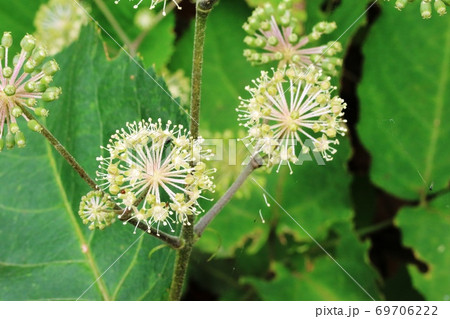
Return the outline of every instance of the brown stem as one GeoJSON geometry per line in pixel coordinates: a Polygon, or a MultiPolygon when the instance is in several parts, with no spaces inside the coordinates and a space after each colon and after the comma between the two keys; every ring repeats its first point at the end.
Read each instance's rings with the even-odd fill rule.
{"type": "Polygon", "coordinates": [[[215,204],[196,224],[194,228],[194,231],[197,236],[200,237],[205,229],[212,221],[222,210],[225,206],[232,198],[233,196],[255,169],[259,168],[262,164],[260,158],[253,158],[250,162],[242,171],[238,177],[235,181],[226,192],[215,204]]]}

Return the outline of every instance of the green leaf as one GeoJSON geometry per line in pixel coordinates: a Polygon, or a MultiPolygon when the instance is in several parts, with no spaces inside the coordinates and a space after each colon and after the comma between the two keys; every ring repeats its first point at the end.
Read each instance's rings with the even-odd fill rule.
{"type": "MultiPolygon", "coordinates": [[[[103,1],[108,10],[109,10],[132,43],[137,39],[143,36],[141,44],[138,49],[138,51],[146,67],[153,66],[159,72],[169,61],[174,50],[175,32],[175,16],[173,12],[168,13],[164,18],[161,12],[158,12],[159,8],[149,11],[148,7],[142,6],[137,10],[133,8],[134,4],[127,1],[122,1],[117,5],[112,1],[103,1]],[[135,17],[141,10],[151,14],[153,20],[158,22],[148,31],[143,31],[138,28],[135,23],[135,17]]],[[[125,44],[116,31],[111,25],[102,12],[93,1],[91,5],[92,16],[106,31],[109,35],[102,32],[103,37],[109,49],[112,53],[120,51],[117,45],[116,41],[124,47],[125,44]]]]}
{"type": "Polygon", "coordinates": [[[450,279],[447,272],[450,268],[450,255],[447,253],[450,246],[450,237],[449,233],[450,223],[450,194],[445,194],[435,199],[426,207],[406,207],[401,210],[395,220],[396,225],[402,230],[402,237],[404,245],[413,249],[416,258],[428,264],[428,269],[425,273],[421,273],[416,266],[409,266],[408,268],[412,278],[414,286],[424,295],[427,300],[450,300],[450,279]]]}
{"type": "Polygon", "coordinates": [[[327,1],[306,1],[306,6],[308,18],[306,25],[306,31],[310,32],[315,24],[321,21],[335,21],[338,27],[334,32],[329,35],[324,37],[325,40],[320,42],[334,41],[337,40],[344,46],[344,53],[341,55],[345,55],[345,49],[349,46],[350,42],[360,27],[364,25],[367,21],[365,12],[368,7],[374,1],[368,0],[361,0],[357,1],[351,0],[341,0],[337,7],[335,1],[331,0],[327,1]]]}
{"type": "Polygon", "coordinates": [[[167,65],[175,49],[174,43],[175,39],[175,17],[173,13],[170,13],[161,20],[155,27],[151,29],[139,48],[139,53],[142,55],[145,66],[154,66],[157,71],[160,72],[162,67],[167,65]]]}
{"type": "Polygon", "coordinates": [[[0,36],[6,31],[11,31],[15,41],[11,50],[20,50],[20,39],[28,33],[33,33],[35,29],[34,24],[33,26],[34,17],[40,5],[46,1],[44,0],[28,1],[18,1],[0,0],[0,36]]]}
{"type": "Polygon", "coordinates": [[[328,163],[318,154],[308,155],[299,161],[299,165],[292,165],[293,175],[289,175],[288,167],[283,168],[278,175],[273,171],[275,180],[267,185],[277,185],[277,187],[268,187],[268,191],[283,208],[281,208],[271,200],[272,213],[277,221],[277,234],[282,235],[288,233],[292,235],[299,241],[312,241],[304,230],[317,240],[325,239],[329,229],[336,223],[344,221],[350,222],[353,215],[350,199],[350,190],[351,176],[348,172],[346,166],[347,161],[350,156],[350,147],[348,139],[340,138],[341,144],[337,146],[338,152],[334,155],[334,159],[328,163]],[[298,223],[305,229],[303,230],[296,224],[298,223]]]}
{"type": "MultiPolygon", "coordinates": [[[[244,278],[242,282],[251,284],[262,299],[267,301],[282,300],[333,300],[337,301],[348,300],[371,300],[371,296],[378,300],[379,295],[376,283],[378,276],[370,266],[367,252],[370,246],[369,242],[360,242],[347,224],[341,224],[336,228],[339,236],[333,257],[358,283],[354,282],[329,256],[323,255],[314,260],[306,259],[302,261],[304,267],[295,266],[293,270],[278,262],[274,266],[275,277],[269,281],[256,278],[244,278]]],[[[304,258],[299,254],[291,259],[299,259],[304,258]]],[[[327,246],[327,251],[331,249],[327,246]]]]}
{"type": "MultiPolygon", "coordinates": [[[[6,244],[0,251],[0,300],[77,299],[93,283],[82,299],[160,300],[166,298],[174,260],[174,252],[168,248],[160,249],[150,256],[149,252],[162,243],[146,234],[133,235],[133,228],[119,222],[104,230],[91,232],[82,224],[77,214],[80,197],[90,189],[41,136],[33,132],[25,131],[28,142],[27,148],[1,152],[0,157],[0,178],[9,185],[0,189],[0,240],[6,244]],[[100,278],[101,274],[107,270],[106,274],[100,278]]],[[[82,32],[80,40],[56,57],[62,70],[55,76],[55,84],[63,88],[62,98],[50,106],[51,113],[48,119],[48,127],[75,157],[91,176],[95,176],[97,163],[95,159],[100,153],[99,145],[105,145],[110,135],[128,122],[151,116],[186,125],[186,118],[175,103],[163,90],[167,90],[164,83],[150,79],[156,77],[152,69],[145,71],[123,54],[114,60],[108,62],[103,49],[103,45],[93,27],[87,27],[82,32]]]]}
{"type": "Polygon", "coordinates": [[[427,193],[441,190],[448,185],[450,174],[449,149],[445,146],[450,138],[450,129],[444,124],[450,122],[450,110],[447,106],[450,102],[450,18],[437,18],[424,21],[411,11],[399,12],[387,7],[372,28],[364,49],[365,58],[363,79],[358,91],[361,102],[361,111],[358,129],[362,142],[372,156],[371,179],[375,184],[398,197],[412,200],[425,197],[427,193]]]}
{"type": "MultiPolygon", "coordinates": [[[[247,191],[243,197],[233,198],[208,227],[195,247],[220,258],[233,256],[236,250],[248,243],[247,252],[254,255],[267,241],[269,236],[271,218],[265,207],[264,201],[261,195],[261,191],[249,178],[242,187],[247,191]],[[258,214],[261,209],[261,216],[258,214]]],[[[259,183],[265,184],[264,179],[260,175],[257,179],[259,183]]],[[[229,173],[224,170],[222,174],[229,173]]],[[[221,197],[216,196],[216,200],[221,197]]]]}

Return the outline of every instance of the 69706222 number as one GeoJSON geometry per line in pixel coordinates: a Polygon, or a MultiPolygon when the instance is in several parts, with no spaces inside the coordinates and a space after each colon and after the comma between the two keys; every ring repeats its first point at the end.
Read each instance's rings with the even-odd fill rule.
{"type": "Polygon", "coordinates": [[[386,316],[391,315],[413,315],[422,316],[420,315],[427,316],[436,316],[439,314],[437,313],[438,309],[437,306],[377,306],[374,312],[378,315],[382,315],[386,316]]]}

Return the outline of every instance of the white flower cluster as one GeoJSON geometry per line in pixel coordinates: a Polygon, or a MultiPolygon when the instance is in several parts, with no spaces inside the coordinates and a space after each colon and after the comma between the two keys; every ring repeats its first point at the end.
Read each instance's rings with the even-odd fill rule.
{"type": "Polygon", "coordinates": [[[93,230],[96,228],[103,229],[107,226],[111,225],[115,219],[115,214],[113,210],[114,204],[110,199],[110,196],[99,191],[92,191],[82,197],[80,204],[79,210],[79,214],[84,224],[89,224],[89,229],[93,230]]]}
{"type": "Polygon", "coordinates": [[[214,191],[213,177],[209,176],[216,170],[206,168],[205,161],[211,158],[211,152],[202,149],[202,139],[193,140],[188,132],[181,125],[175,126],[169,121],[165,126],[159,119],[157,123],[150,121],[127,123],[127,129],[118,130],[111,138],[106,148],[107,156],[97,158],[100,163],[96,178],[100,183],[100,187],[110,194],[131,217],[147,225],[149,229],[155,223],[159,232],[160,225],[167,226],[173,231],[173,223],[188,223],[188,216],[201,213],[202,209],[198,201],[203,195],[205,191],[214,191]]]}
{"type": "Polygon", "coordinates": [[[334,89],[329,82],[330,78],[323,79],[321,71],[312,67],[300,69],[291,67],[274,70],[270,77],[268,72],[261,72],[261,77],[254,81],[254,87],[247,86],[246,90],[252,95],[249,99],[242,99],[238,110],[241,123],[248,131],[247,141],[254,147],[255,154],[261,154],[267,157],[269,167],[278,164],[278,168],[284,163],[297,163],[300,152],[306,154],[312,150],[321,154],[325,160],[331,160],[336,150],[332,145],[340,143],[336,138],[337,134],[344,135],[346,131],[345,122],[342,118],[346,105],[342,99],[337,96],[332,96],[334,89]]]}

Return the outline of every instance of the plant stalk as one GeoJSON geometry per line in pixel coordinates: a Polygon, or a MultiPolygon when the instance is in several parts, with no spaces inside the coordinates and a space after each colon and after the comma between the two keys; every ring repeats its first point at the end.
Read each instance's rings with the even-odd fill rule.
{"type": "Polygon", "coordinates": [[[196,224],[194,228],[194,232],[197,237],[201,237],[202,233],[206,228],[212,221],[221,211],[227,203],[231,200],[233,196],[255,169],[259,168],[262,164],[260,158],[252,158],[250,162],[242,171],[238,177],[226,192],[215,204],[196,224]]]}
{"type": "MultiPolygon", "coordinates": [[[[207,18],[214,5],[217,0],[198,0],[196,6],[195,30],[194,39],[193,61],[191,83],[191,98],[190,103],[191,111],[190,134],[195,141],[199,135],[199,125],[200,111],[202,71],[203,61],[204,43],[207,18]]],[[[188,216],[188,222],[183,226],[181,236],[184,245],[177,252],[171,287],[169,297],[170,300],[180,300],[181,298],[190,257],[194,243],[194,216],[188,216]]]]}

